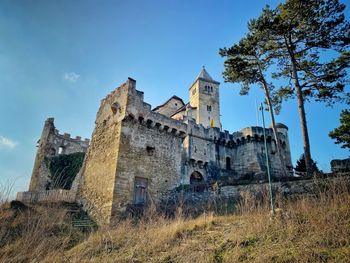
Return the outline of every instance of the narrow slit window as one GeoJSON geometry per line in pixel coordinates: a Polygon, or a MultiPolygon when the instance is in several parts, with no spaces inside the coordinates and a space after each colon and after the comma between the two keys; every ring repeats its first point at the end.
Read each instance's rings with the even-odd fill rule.
{"type": "Polygon", "coordinates": [[[231,158],[230,157],[226,157],[226,170],[231,170],[231,158]]]}

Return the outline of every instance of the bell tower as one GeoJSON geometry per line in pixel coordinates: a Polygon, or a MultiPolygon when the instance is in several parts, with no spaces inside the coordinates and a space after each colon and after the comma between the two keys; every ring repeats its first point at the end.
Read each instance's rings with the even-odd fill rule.
{"type": "Polygon", "coordinates": [[[197,124],[202,124],[205,128],[212,127],[216,127],[221,129],[220,115],[219,94],[219,88],[220,82],[213,80],[206,70],[204,66],[201,71],[191,86],[189,90],[190,94],[190,105],[196,109],[193,117],[195,118],[197,124]]]}

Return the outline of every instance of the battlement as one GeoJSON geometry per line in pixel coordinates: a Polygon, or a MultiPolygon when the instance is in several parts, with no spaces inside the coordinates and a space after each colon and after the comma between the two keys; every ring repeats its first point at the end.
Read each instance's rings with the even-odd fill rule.
{"type": "MultiPolygon", "coordinates": [[[[145,116],[141,115],[140,114],[137,120],[140,124],[148,127],[149,128],[154,128],[159,130],[162,131],[170,133],[176,136],[185,137],[185,136],[187,132],[187,125],[184,123],[170,118],[158,113],[154,112],[148,112],[150,113],[145,116]]],[[[129,116],[130,118],[134,118],[134,116],[130,115],[129,116]]]]}
{"type": "MultiPolygon", "coordinates": [[[[236,132],[234,132],[231,135],[226,129],[224,132],[220,132],[220,136],[215,138],[214,137],[215,143],[226,145],[232,147],[250,142],[256,141],[254,142],[264,141],[264,131],[263,127],[256,126],[248,127],[236,132]]],[[[269,142],[275,141],[274,137],[273,128],[266,128],[265,130],[266,140],[269,142]]],[[[285,134],[279,131],[278,135],[281,144],[286,144],[288,139],[285,134]]]]}
{"type": "MultiPolygon", "coordinates": [[[[114,89],[101,100],[101,104],[110,99],[115,97],[122,89],[129,88],[136,89],[136,80],[133,79],[129,77],[127,81],[122,84],[118,87],[114,89]]],[[[144,93],[140,91],[138,91],[142,97],[143,100],[143,95],[144,93]]]]}
{"type": "MultiPolygon", "coordinates": [[[[58,137],[57,138],[71,142],[80,144],[83,147],[88,147],[90,142],[90,139],[86,138],[84,139],[83,140],[81,136],[76,136],[75,138],[71,137],[71,135],[70,133],[66,133],[60,134],[59,130],[55,128],[54,129],[54,135],[58,137]]],[[[52,121],[50,121],[54,127],[54,118],[50,118],[46,120],[52,119],[52,121]]]]}
{"type": "MultiPolygon", "coordinates": [[[[231,133],[226,130],[221,132],[219,128],[206,128],[200,124],[196,124],[193,120],[186,120],[189,126],[188,130],[190,135],[201,138],[201,139],[210,140],[214,141],[215,143],[231,147],[244,144],[248,142],[259,141],[264,141],[264,135],[263,128],[257,126],[247,127],[239,131],[231,133]]],[[[266,138],[268,142],[275,141],[274,136],[272,128],[266,128],[265,130],[266,138]]],[[[288,143],[288,138],[284,132],[279,131],[278,134],[281,144],[285,144],[288,143]]]]}
{"type": "MultiPolygon", "coordinates": [[[[263,129],[262,127],[254,126],[245,128],[239,131],[231,133],[226,130],[222,132],[218,127],[210,128],[206,128],[201,124],[197,124],[193,118],[186,117],[182,120],[176,120],[151,110],[151,105],[145,102],[144,101],[143,92],[136,90],[136,83],[133,81],[131,95],[133,97],[128,99],[128,110],[126,118],[137,120],[141,124],[145,125],[150,128],[156,128],[160,130],[164,130],[175,135],[179,135],[182,137],[189,135],[220,144],[232,147],[250,142],[256,141],[256,142],[264,140],[263,129]]],[[[287,139],[285,132],[280,131],[282,128],[288,130],[288,128],[284,125],[279,128],[279,135],[280,143],[283,144],[287,143],[287,139]]],[[[274,136],[272,128],[266,128],[265,131],[268,142],[274,141],[274,136]]],[[[127,80],[121,87],[124,85],[130,85],[127,80]]]]}
{"type": "Polygon", "coordinates": [[[138,122],[142,125],[144,125],[150,128],[154,128],[174,134],[174,135],[183,137],[187,132],[187,125],[183,122],[171,118],[154,111],[149,103],[144,102],[144,93],[136,89],[136,81],[130,78],[126,82],[106,96],[101,102],[101,106],[98,115],[98,122],[105,120],[111,120],[116,122],[124,120],[133,120],[138,122]],[[109,109],[114,106],[117,107],[116,113],[114,113],[109,109]],[[115,120],[110,116],[115,116],[118,115],[115,120]]]}

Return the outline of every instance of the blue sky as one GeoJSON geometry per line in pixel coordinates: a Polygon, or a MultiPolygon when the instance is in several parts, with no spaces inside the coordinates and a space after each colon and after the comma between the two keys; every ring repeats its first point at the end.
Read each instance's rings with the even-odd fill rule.
{"type": "MultiPolygon", "coordinates": [[[[177,95],[188,101],[188,89],[203,65],[213,78],[221,82],[220,101],[223,128],[231,132],[256,124],[255,99],[259,102],[264,98],[260,89],[253,90],[249,96],[240,97],[238,85],[224,83],[222,78],[223,60],[218,54],[219,48],[231,45],[239,40],[245,33],[248,20],[258,16],[265,3],[274,6],[280,1],[257,0],[243,1],[151,1],[137,1],[129,0],[101,1],[1,0],[0,5],[0,152],[0,183],[14,182],[14,191],[27,191],[36,150],[36,142],[40,136],[44,120],[48,117],[55,117],[55,124],[59,131],[90,138],[100,101],[105,95],[125,81],[129,76],[137,80],[137,88],[145,92],[145,101],[156,107],[173,95],[177,95]]],[[[347,105],[336,105],[332,108],[326,108],[323,104],[309,103],[306,107],[313,158],[318,162],[320,169],[328,171],[331,158],[347,158],[350,151],[342,149],[328,137],[328,132],[339,125],[339,112],[347,105]]],[[[302,152],[302,141],[296,101],[289,101],[283,105],[278,121],[288,125],[293,160],[294,164],[302,152]]],[[[349,7],[345,12],[349,20],[349,7]]]]}

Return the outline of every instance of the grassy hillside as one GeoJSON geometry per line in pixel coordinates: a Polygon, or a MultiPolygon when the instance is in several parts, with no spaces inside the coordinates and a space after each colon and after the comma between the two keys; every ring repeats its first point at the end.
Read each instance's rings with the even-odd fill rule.
{"type": "Polygon", "coordinates": [[[279,208],[275,216],[271,217],[267,202],[258,203],[248,195],[243,193],[241,202],[237,207],[235,214],[218,216],[208,212],[195,219],[184,218],[179,208],[176,218],[168,219],[151,211],[141,220],[136,222],[130,219],[122,221],[115,227],[108,229],[101,228],[92,234],[84,233],[72,227],[62,208],[54,207],[36,207],[32,210],[20,211],[20,209],[10,208],[8,204],[3,204],[0,215],[0,262],[162,262],[327,262],[350,262],[350,192],[346,183],[330,185],[326,189],[322,188],[316,193],[301,196],[288,200],[278,197],[277,203],[279,208]]]}

